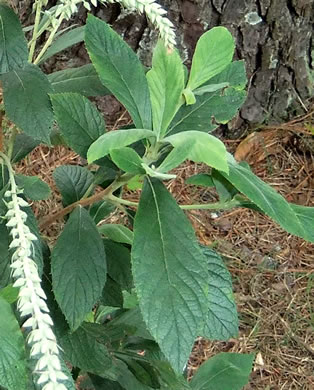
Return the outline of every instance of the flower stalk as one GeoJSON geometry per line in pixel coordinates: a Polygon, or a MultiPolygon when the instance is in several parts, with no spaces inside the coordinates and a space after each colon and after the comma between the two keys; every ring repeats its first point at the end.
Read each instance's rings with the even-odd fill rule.
{"type": "Polygon", "coordinates": [[[4,154],[0,152],[0,156],[8,167],[9,175],[10,189],[5,192],[7,210],[6,217],[8,222],[6,224],[12,237],[10,248],[13,252],[11,260],[12,277],[15,281],[13,286],[19,288],[17,307],[22,317],[28,317],[22,327],[29,329],[27,340],[31,348],[30,353],[31,357],[37,360],[34,372],[38,377],[37,383],[41,386],[43,390],[66,390],[66,386],[62,382],[68,378],[62,371],[58,344],[52,328],[53,324],[46,301],[46,296],[41,286],[41,279],[39,275],[37,266],[33,258],[34,254],[33,242],[37,240],[36,236],[32,234],[29,228],[26,224],[27,214],[23,209],[29,205],[20,195],[24,192],[16,186],[14,172],[8,157],[4,154]]]}

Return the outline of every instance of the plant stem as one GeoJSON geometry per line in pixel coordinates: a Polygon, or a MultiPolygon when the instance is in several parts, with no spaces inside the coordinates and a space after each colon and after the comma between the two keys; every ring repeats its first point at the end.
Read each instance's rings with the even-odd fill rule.
{"type": "Polygon", "coordinates": [[[36,11],[35,20],[32,38],[30,42],[29,59],[28,57],[29,62],[32,62],[35,49],[38,36],[38,30],[40,22],[40,18],[42,7],[43,5],[41,0],[37,1],[36,2],[36,11]]]}
{"type": "Polygon", "coordinates": [[[117,197],[113,195],[110,196],[106,199],[110,202],[118,204],[122,204],[122,205],[138,207],[138,202],[134,202],[130,201],[117,197]]]}
{"type": "Polygon", "coordinates": [[[126,184],[134,175],[124,174],[119,178],[112,183],[112,184],[102,191],[88,198],[80,200],[72,204],[61,210],[60,210],[45,218],[43,220],[40,224],[40,229],[44,229],[56,220],[70,213],[76,206],[80,206],[85,207],[90,205],[98,201],[104,199],[102,198],[110,197],[114,191],[126,184]]]}
{"type": "Polygon", "coordinates": [[[34,61],[34,64],[38,64],[38,63],[47,50],[51,44],[57,31],[61,24],[64,18],[64,13],[62,13],[59,18],[57,23],[51,32],[48,38],[48,39],[38,55],[34,61]]]}
{"type": "Polygon", "coordinates": [[[231,200],[227,202],[220,202],[205,204],[199,204],[185,205],[181,205],[180,208],[184,210],[226,210],[235,207],[240,206],[241,204],[238,200],[234,199],[231,200]]]}
{"type": "Polygon", "coordinates": [[[3,132],[3,128],[2,124],[4,115],[4,113],[1,109],[0,112],[0,151],[1,153],[4,149],[4,145],[3,138],[4,140],[3,132]]]}
{"type": "Polygon", "coordinates": [[[14,126],[12,130],[12,131],[9,142],[7,156],[8,154],[8,158],[11,160],[12,155],[15,141],[17,134],[17,130],[15,126],[14,126]]]}

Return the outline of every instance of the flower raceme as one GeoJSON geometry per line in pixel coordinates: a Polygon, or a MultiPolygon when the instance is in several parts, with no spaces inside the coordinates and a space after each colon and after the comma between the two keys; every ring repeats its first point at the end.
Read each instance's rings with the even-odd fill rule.
{"type": "Polygon", "coordinates": [[[11,176],[11,190],[6,191],[5,196],[7,200],[6,204],[8,209],[6,217],[8,221],[6,225],[10,231],[12,238],[10,248],[13,252],[11,261],[12,275],[15,280],[14,287],[19,288],[19,293],[17,307],[22,317],[29,317],[24,323],[22,327],[30,329],[28,336],[28,342],[31,347],[30,355],[37,360],[34,372],[38,377],[37,383],[42,386],[42,390],[66,390],[66,386],[61,382],[68,377],[62,372],[59,353],[59,348],[57,344],[56,338],[52,329],[53,323],[45,300],[46,296],[41,286],[41,280],[39,276],[37,266],[33,259],[33,242],[38,239],[30,230],[26,224],[27,213],[21,209],[30,205],[19,195],[23,192],[16,187],[13,174],[11,176]]]}

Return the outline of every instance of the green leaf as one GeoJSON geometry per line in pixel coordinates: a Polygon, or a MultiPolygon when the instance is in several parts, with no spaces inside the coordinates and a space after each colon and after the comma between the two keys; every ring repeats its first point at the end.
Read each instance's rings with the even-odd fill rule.
{"type": "Polygon", "coordinates": [[[245,61],[234,61],[231,63],[219,73],[210,79],[202,86],[210,86],[215,85],[221,83],[228,83],[230,87],[232,87],[238,90],[242,90],[246,87],[247,79],[245,65],[245,61]]]}
{"type": "Polygon", "coordinates": [[[214,130],[217,126],[214,122],[222,123],[226,123],[234,117],[246,99],[246,95],[245,91],[238,90],[232,87],[226,89],[223,93],[217,92],[207,93],[201,96],[196,96],[196,102],[194,105],[182,106],[170,126],[169,132],[170,134],[186,131],[193,129],[200,131],[207,132],[214,130]]]}
{"type": "Polygon", "coordinates": [[[7,228],[5,224],[7,222],[4,220],[0,219],[0,288],[3,288],[7,286],[10,280],[11,269],[10,268],[10,262],[11,258],[9,252],[10,237],[7,228]]]}
{"type": "Polygon", "coordinates": [[[69,68],[56,72],[49,74],[48,78],[53,88],[56,93],[67,93],[65,92],[79,93],[85,96],[102,96],[110,94],[109,90],[103,86],[93,65],[92,64],[88,64],[77,68],[69,68]]]}
{"type": "Polygon", "coordinates": [[[193,58],[191,70],[187,88],[194,90],[219,73],[232,61],[235,46],[233,38],[229,31],[223,27],[215,27],[202,35],[200,39],[198,40],[193,58]]]}
{"type": "Polygon", "coordinates": [[[220,353],[203,363],[191,380],[190,385],[192,390],[240,390],[248,383],[254,359],[255,354],[224,353],[220,353]]]}
{"type": "Polygon", "coordinates": [[[120,224],[104,224],[100,226],[99,225],[98,230],[101,234],[115,242],[128,244],[132,246],[133,238],[133,232],[125,226],[120,224]]]}
{"type": "Polygon", "coordinates": [[[24,67],[27,63],[28,59],[28,53],[27,42],[24,36],[20,22],[17,16],[12,9],[2,3],[0,5],[0,74],[10,72],[10,71],[24,67]]]}
{"type": "Polygon", "coordinates": [[[229,86],[229,83],[225,82],[218,84],[208,84],[198,88],[194,91],[195,96],[196,95],[202,95],[206,93],[215,92],[219,90],[229,86]]]}
{"type": "Polygon", "coordinates": [[[95,225],[88,212],[81,207],[77,207],[70,216],[63,231],[58,239],[52,252],[51,261],[52,280],[55,297],[72,330],[77,329],[100,296],[106,280],[106,262],[103,244],[100,236],[95,225]]]}
{"type": "Polygon", "coordinates": [[[314,242],[314,228],[313,230],[314,222],[314,207],[308,207],[300,205],[290,203],[290,207],[292,208],[298,219],[299,220],[306,231],[304,238],[310,242],[314,242]]]}
{"type": "Polygon", "coordinates": [[[284,229],[288,232],[313,242],[312,226],[304,224],[303,212],[298,215],[299,210],[289,203],[278,193],[271,187],[260,179],[249,170],[236,162],[232,155],[228,154],[229,175],[222,172],[220,173],[237,188],[241,192],[245,195],[253,202],[267,215],[279,224],[284,229]]]}
{"type": "Polygon", "coordinates": [[[119,168],[125,172],[136,174],[142,174],[146,172],[142,167],[143,160],[141,158],[134,149],[127,147],[121,147],[123,148],[115,149],[111,150],[110,155],[112,160],[119,168]]]}
{"type": "Polygon", "coordinates": [[[100,78],[103,83],[125,107],[129,112],[137,128],[145,128],[150,129],[152,125],[151,114],[151,106],[147,81],[145,75],[144,69],[137,56],[129,46],[125,43],[121,37],[104,22],[89,14],[86,27],[85,43],[92,62],[100,78]]]}
{"type": "Polygon", "coordinates": [[[81,370],[90,372],[101,376],[105,375],[106,371],[111,367],[112,361],[107,349],[103,344],[97,342],[96,338],[91,335],[91,332],[87,332],[82,325],[73,333],[69,332],[60,339],[61,348],[64,350],[66,360],[70,362],[74,367],[79,367],[81,370]]]}
{"type": "Polygon", "coordinates": [[[23,189],[23,192],[26,197],[34,201],[43,200],[49,198],[51,194],[51,192],[50,188],[47,183],[46,183],[40,179],[36,176],[27,176],[19,174],[15,176],[16,180],[18,186],[23,189]]]}
{"type": "Polygon", "coordinates": [[[234,196],[238,194],[238,190],[223,176],[221,175],[219,171],[213,170],[212,169],[212,174],[211,176],[215,187],[219,197],[219,201],[222,202],[227,202],[234,198],[234,196]]]}
{"type": "Polygon", "coordinates": [[[28,135],[37,140],[50,144],[50,134],[53,121],[53,113],[48,94],[53,91],[46,75],[36,66],[32,64],[27,64],[24,68],[12,71],[1,76],[3,87],[3,93],[6,115],[13,122],[28,135]]]}
{"type": "Polygon", "coordinates": [[[195,140],[194,140],[189,143],[182,144],[181,146],[177,148],[173,148],[157,169],[161,172],[167,172],[175,168],[185,161],[191,152],[192,149],[195,145],[195,140]]]}
{"type": "Polygon", "coordinates": [[[203,252],[207,260],[209,277],[208,282],[209,286],[208,305],[208,314],[206,318],[204,329],[200,335],[211,340],[227,340],[238,335],[238,319],[237,310],[232,291],[232,282],[230,274],[219,255],[214,251],[206,247],[202,247],[203,252]]]}
{"type": "Polygon", "coordinates": [[[121,286],[109,276],[107,278],[105,286],[102,292],[101,298],[100,299],[100,303],[105,306],[116,307],[123,307],[123,296],[121,288],[121,286]]]}
{"type": "Polygon", "coordinates": [[[144,185],[134,225],[134,240],[132,250],[132,271],[142,313],[148,328],[176,372],[181,373],[186,363],[192,348],[195,338],[198,334],[200,325],[207,312],[206,261],[199,247],[193,230],[188,220],[183,212],[160,181],[147,179],[144,185]]]}
{"type": "Polygon", "coordinates": [[[9,285],[4,288],[1,288],[0,291],[0,297],[7,301],[10,304],[12,304],[17,301],[19,292],[19,289],[10,285],[9,285]]]}
{"type": "Polygon", "coordinates": [[[187,150],[188,152],[186,158],[187,158],[195,162],[202,162],[212,167],[225,172],[228,172],[228,169],[226,149],[223,143],[217,138],[209,134],[197,131],[192,130],[172,135],[165,138],[163,142],[168,142],[173,145],[174,148],[186,148],[186,145],[192,144],[192,148],[187,150]]]}
{"type": "Polygon", "coordinates": [[[65,207],[81,199],[85,194],[88,189],[92,184],[94,179],[93,175],[87,168],[79,166],[73,165],[64,165],[56,168],[53,173],[53,177],[60,192],[62,196],[62,200],[64,207],[65,207]]]}
{"type": "Polygon", "coordinates": [[[17,320],[9,303],[0,296],[0,348],[1,352],[0,357],[0,385],[8,390],[27,390],[27,363],[25,354],[24,339],[17,320]]]}
{"type": "Polygon", "coordinates": [[[192,176],[185,180],[185,183],[191,185],[209,187],[214,187],[214,183],[212,178],[211,175],[200,173],[202,174],[197,174],[192,176]]]}
{"type": "Polygon", "coordinates": [[[105,124],[102,116],[93,104],[85,97],[75,93],[65,93],[63,94],[54,94],[50,96],[56,118],[62,134],[67,143],[72,149],[83,157],[86,158],[88,147],[105,132],[105,124]]]}
{"type": "Polygon", "coordinates": [[[15,163],[20,161],[30,153],[34,148],[38,146],[40,142],[35,140],[31,137],[25,134],[17,134],[16,138],[15,138],[11,159],[12,163],[15,163]]]}
{"type": "Polygon", "coordinates": [[[103,240],[106,256],[108,273],[112,279],[116,281],[122,288],[124,290],[132,291],[133,284],[133,280],[131,270],[131,259],[130,250],[124,246],[109,240],[103,240]]]}
{"type": "Polygon", "coordinates": [[[114,211],[116,207],[111,203],[106,201],[101,201],[96,203],[95,203],[90,207],[89,212],[94,221],[96,225],[101,221],[105,219],[108,216],[114,211]]]}
{"type": "Polygon", "coordinates": [[[183,103],[182,94],[185,82],[184,77],[184,70],[182,62],[177,50],[170,50],[166,48],[163,41],[159,40],[153,52],[152,68],[146,75],[148,82],[152,104],[153,128],[158,138],[162,137],[166,134],[168,127],[182,103],[183,103]]]}
{"type": "Polygon", "coordinates": [[[39,65],[46,61],[47,59],[60,52],[74,45],[83,41],[84,39],[85,30],[85,26],[81,26],[79,27],[74,28],[71,30],[66,32],[60,36],[58,36],[50,46],[44,55],[41,59],[39,63],[39,65]]]}
{"type": "Polygon", "coordinates": [[[112,150],[127,146],[133,143],[142,139],[147,138],[155,137],[155,135],[152,131],[144,129],[128,129],[124,130],[119,130],[111,131],[103,135],[96,140],[90,147],[87,153],[88,162],[90,163],[103,157],[109,154],[112,150]]]}

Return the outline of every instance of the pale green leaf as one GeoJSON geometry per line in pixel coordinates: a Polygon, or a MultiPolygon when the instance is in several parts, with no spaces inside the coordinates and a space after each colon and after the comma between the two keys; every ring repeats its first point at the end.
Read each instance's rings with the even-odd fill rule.
{"type": "Polygon", "coordinates": [[[55,94],[51,95],[51,100],[53,105],[53,109],[61,132],[68,145],[76,152],[85,158],[87,154],[87,151],[91,144],[101,136],[105,131],[105,125],[103,117],[94,105],[85,97],[76,93],[66,93],[62,94],[55,94]]]}
{"type": "Polygon", "coordinates": [[[53,289],[56,299],[72,330],[77,329],[90,311],[100,296],[106,280],[106,262],[104,249],[102,241],[95,224],[87,211],[81,207],[77,207],[72,213],[56,243],[52,252],[51,259],[51,266],[53,289]]]}
{"type": "Polygon", "coordinates": [[[209,287],[208,304],[208,314],[206,318],[204,328],[200,335],[201,336],[211,340],[221,340],[225,341],[233,337],[237,337],[239,324],[236,305],[234,300],[232,288],[232,282],[230,274],[223,262],[221,257],[214,251],[206,247],[202,247],[203,252],[207,260],[209,277],[208,280],[209,287]]]}
{"type": "Polygon", "coordinates": [[[185,183],[191,185],[209,187],[214,187],[214,183],[212,178],[211,175],[200,173],[202,174],[197,174],[189,177],[189,178],[185,180],[185,183]]]}
{"type": "Polygon", "coordinates": [[[20,22],[13,10],[3,3],[0,3],[0,74],[10,72],[10,71],[24,67],[27,63],[28,57],[28,53],[27,42],[24,36],[20,22]]]}
{"type": "Polygon", "coordinates": [[[164,142],[169,142],[175,148],[182,148],[187,151],[186,158],[196,162],[202,162],[212,167],[225,172],[228,172],[227,155],[225,146],[218,138],[206,133],[191,130],[169,136],[164,139],[164,142]],[[188,144],[192,145],[191,149],[187,148],[188,144]]]}
{"type": "Polygon", "coordinates": [[[9,303],[0,296],[0,352],[1,350],[0,359],[0,386],[1,386],[8,390],[27,390],[28,388],[27,384],[28,380],[27,375],[27,365],[23,335],[17,320],[9,303]]]}
{"type": "Polygon", "coordinates": [[[19,288],[13,287],[11,284],[2,289],[1,287],[0,292],[0,296],[10,304],[12,304],[17,301],[19,292],[19,288]]]}
{"type": "Polygon", "coordinates": [[[132,245],[133,239],[133,232],[125,226],[120,224],[104,224],[98,227],[98,231],[103,235],[111,240],[119,243],[123,243],[127,244],[132,245]]]}
{"type": "Polygon", "coordinates": [[[177,373],[181,373],[189,357],[195,338],[199,332],[202,321],[207,312],[207,294],[206,261],[197,242],[193,229],[185,215],[162,183],[157,180],[147,179],[144,184],[140,201],[134,224],[134,240],[132,250],[132,269],[136,289],[142,314],[150,332],[158,343],[162,351],[177,373]]]}
{"type": "Polygon", "coordinates": [[[28,64],[23,68],[12,71],[1,76],[3,88],[3,93],[6,115],[13,122],[28,135],[40,141],[50,144],[50,134],[53,121],[53,112],[48,94],[53,91],[46,75],[36,66],[32,64],[28,64]]]}
{"type": "Polygon", "coordinates": [[[153,128],[158,138],[162,137],[166,134],[168,127],[182,103],[183,103],[182,94],[185,82],[184,77],[184,70],[182,62],[177,50],[170,51],[161,40],[159,40],[153,52],[152,68],[146,75],[148,82],[152,104],[153,128]]]}
{"type": "Polygon", "coordinates": [[[190,383],[191,390],[241,390],[249,381],[249,377],[251,372],[255,354],[225,353],[221,353],[211,358],[201,365],[192,379],[190,383]]]}
{"type": "Polygon", "coordinates": [[[56,72],[49,74],[48,78],[53,88],[56,93],[67,93],[65,92],[79,93],[85,96],[102,96],[106,95],[111,94],[109,90],[103,86],[95,69],[92,64],[88,64],[77,68],[69,68],[56,72]]]}
{"type": "Polygon", "coordinates": [[[150,138],[155,137],[154,132],[144,129],[128,129],[124,130],[119,130],[111,131],[103,135],[96,140],[90,147],[87,154],[88,162],[91,163],[94,161],[106,156],[113,150],[122,147],[127,146],[133,143],[142,139],[150,138]]]}
{"type": "Polygon", "coordinates": [[[144,69],[137,56],[133,51],[123,40],[119,35],[104,22],[89,14],[85,31],[85,41],[88,52],[94,66],[104,86],[110,90],[114,95],[125,107],[129,112],[137,128],[151,128],[151,106],[147,81],[145,75],[144,69]]]}
{"type": "Polygon", "coordinates": [[[229,31],[225,28],[220,26],[219,27],[215,27],[203,34],[198,41],[196,47],[192,62],[192,65],[189,80],[187,85],[192,91],[200,86],[220,72],[231,62],[234,53],[235,45],[233,38],[229,31]]]}
{"type": "Polygon", "coordinates": [[[137,153],[134,149],[127,147],[121,147],[123,148],[115,149],[111,150],[110,155],[112,160],[119,168],[125,172],[136,174],[142,174],[146,172],[141,165],[143,161],[141,157],[137,153]]]}

